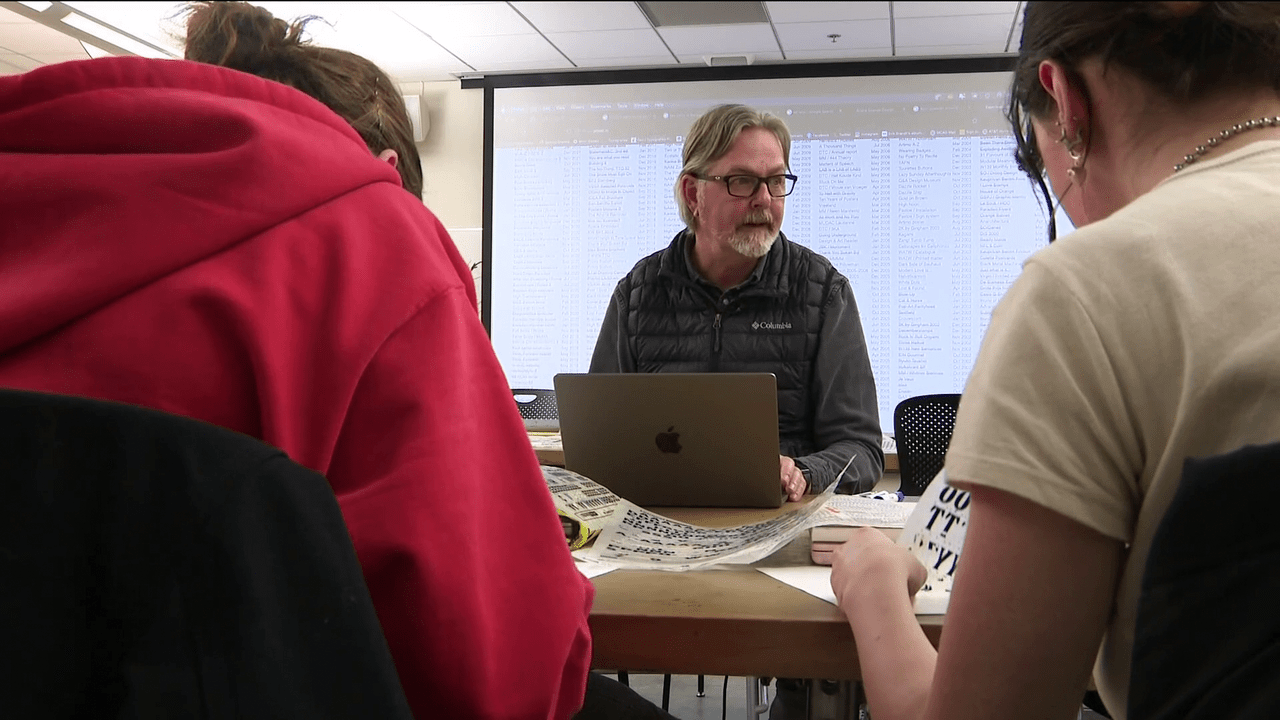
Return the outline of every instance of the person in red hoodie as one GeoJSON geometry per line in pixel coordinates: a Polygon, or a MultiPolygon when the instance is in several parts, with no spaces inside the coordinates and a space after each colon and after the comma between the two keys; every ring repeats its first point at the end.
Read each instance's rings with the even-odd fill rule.
{"type": "Polygon", "coordinates": [[[241,2],[194,5],[188,27],[191,62],[120,57],[56,64],[0,81],[0,386],[121,401],[207,421],[266,441],[327,478],[337,496],[410,705],[423,718],[568,718],[583,705],[591,655],[588,615],[594,588],[574,567],[555,511],[505,378],[479,319],[471,274],[439,220],[421,203],[421,169],[400,95],[384,73],[362,57],[301,42],[301,30],[241,2]]]}

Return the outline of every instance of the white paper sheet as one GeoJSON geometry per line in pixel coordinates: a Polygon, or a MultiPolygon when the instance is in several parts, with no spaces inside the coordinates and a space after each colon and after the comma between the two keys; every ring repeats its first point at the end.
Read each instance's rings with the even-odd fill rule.
{"type": "Polygon", "coordinates": [[[602,575],[617,569],[616,566],[607,563],[585,562],[575,562],[575,565],[582,575],[589,579],[602,575]]]}
{"type": "MultiPolygon", "coordinates": [[[[798,566],[796,567],[780,567],[756,568],[761,572],[783,583],[796,588],[836,606],[837,601],[831,585],[831,568],[827,566],[798,566]]],[[[917,593],[913,603],[917,615],[932,615],[945,614],[949,593],[933,591],[917,593]]]]}

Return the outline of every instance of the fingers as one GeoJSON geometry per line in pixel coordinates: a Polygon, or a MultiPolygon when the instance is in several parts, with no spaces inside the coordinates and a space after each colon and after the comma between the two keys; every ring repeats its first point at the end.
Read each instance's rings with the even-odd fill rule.
{"type": "Polygon", "coordinates": [[[906,548],[899,547],[882,532],[873,528],[863,527],[855,530],[850,536],[849,540],[835,549],[832,560],[832,586],[839,599],[846,588],[870,583],[888,586],[898,585],[906,588],[908,596],[914,595],[926,580],[926,569],[906,548]]]}
{"type": "Polygon", "coordinates": [[[787,494],[789,501],[797,501],[801,499],[807,489],[807,481],[793,459],[784,455],[780,455],[780,475],[782,488],[787,494]]]}
{"type": "Polygon", "coordinates": [[[789,471],[784,470],[782,476],[781,484],[790,501],[797,501],[802,498],[807,487],[807,482],[804,477],[802,472],[793,466],[789,471]]]}

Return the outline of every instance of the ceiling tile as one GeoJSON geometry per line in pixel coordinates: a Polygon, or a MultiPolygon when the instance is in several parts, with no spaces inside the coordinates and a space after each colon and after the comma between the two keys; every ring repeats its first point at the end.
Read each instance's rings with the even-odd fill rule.
{"type": "Polygon", "coordinates": [[[0,7],[0,24],[9,23],[34,23],[34,21],[27,18],[26,17],[4,7],[0,7]]]}
{"type": "Polygon", "coordinates": [[[15,68],[19,72],[24,72],[33,69],[42,65],[42,63],[24,55],[11,53],[0,54],[0,60],[2,60],[8,65],[15,68]]]}
{"type": "Polygon", "coordinates": [[[712,2],[680,0],[680,1],[646,2],[637,3],[655,27],[695,27],[719,25],[744,25],[769,22],[768,16],[762,3],[758,0],[721,0],[712,2]]]}
{"type": "Polygon", "coordinates": [[[27,56],[43,64],[54,64],[62,62],[77,60],[86,60],[91,58],[86,51],[82,50],[78,53],[48,53],[34,54],[27,56]]]}
{"type": "Polygon", "coordinates": [[[905,47],[980,44],[997,44],[1002,52],[1008,36],[1010,18],[996,15],[964,16],[900,19],[895,21],[895,46],[900,50],[905,47]]]}
{"type": "Polygon", "coordinates": [[[383,3],[385,7],[414,25],[421,31],[434,38],[472,37],[504,35],[536,34],[534,28],[506,2],[395,2],[383,3]]]}
{"type": "Polygon", "coordinates": [[[581,68],[628,68],[666,66],[677,64],[677,60],[669,54],[662,56],[625,57],[609,58],[574,58],[575,64],[581,68]]]}
{"type": "MultiPolygon", "coordinates": [[[[891,57],[888,16],[892,4],[897,57],[927,57],[1001,54],[1018,48],[1017,34],[1009,45],[1010,28],[1018,22],[1018,2],[947,3],[943,2],[764,2],[774,26],[766,23],[667,27],[655,33],[635,2],[381,2],[365,3],[257,1],[285,21],[304,15],[319,15],[323,20],[309,25],[308,34],[316,44],[350,50],[374,61],[398,81],[446,80],[463,73],[551,71],[585,67],[596,68],[704,66],[706,55],[751,55],[755,62],[816,62],[891,57]],[[841,34],[834,45],[826,36],[841,34]]],[[[0,10],[0,73],[37,66],[41,60],[58,61],[85,55],[78,40],[5,8],[0,10]]],[[[175,0],[155,2],[72,2],[94,18],[180,54],[181,4],[175,0]]]]}
{"type": "Polygon", "coordinates": [[[769,23],[758,24],[659,28],[658,32],[662,35],[672,52],[681,57],[720,54],[763,53],[768,52],[779,53],[779,48],[769,23]]]}
{"type": "Polygon", "coordinates": [[[79,41],[57,30],[33,21],[22,23],[8,23],[0,24],[0,46],[11,52],[26,54],[44,52],[56,53],[82,51],[79,41]]]}
{"type": "Polygon", "coordinates": [[[1003,54],[1003,43],[993,44],[953,45],[898,47],[896,57],[902,58],[915,57],[960,56],[985,55],[994,55],[1003,54]]]}
{"type": "Polygon", "coordinates": [[[835,51],[866,47],[891,47],[890,21],[886,18],[882,20],[866,20],[823,23],[813,22],[775,24],[778,38],[784,50],[790,58],[793,51],[805,50],[824,51],[835,51]],[[840,35],[833,43],[831,33],[840,35]]]}
{"type": "Polygon", "coordinates": [[[889,2],[765,2],[771,20],[774,24],[800,22],[829,22],[857,20],[889,19],[889,2]]]}
{"type": "Polygon", "coordinates": [[[573,66],[561,57],[556,65],[549,61],[539,61],[517,60],[506,62],[497,61],[484,63],[485,72],[539,72],[549,70],[572,70],[573,66]]]}
{"type": "Polygon", "coordinates": [[[522,69],[543,64],[548,68],[571,68],[572,66],[559,51],[540,35],[510,35],[499,38],[489,37],[461,37],[440,41],[443,46],[459,58],[479,71],[487,71],[502,65],[518,64],[522,69]]]}
{"type": "Polygon", "coordinates": [[[711,55],[739,55],[743,54],[750,55],[753,61],[758,63],[769,62],[780,62],[784,60],[782,53],[778,51],[766,52],[717,52],[713,53],[705,52],[677,56],[681,64],[696,64],[706,66],[705,57],[711,55]]]}
{"type": "Polygon", "coordinates": [[[1006,14],[1011,18],[1018,6],[1019,2],[893,2],[894,19],[974,15],[993,15],[1006,14]]]}
{"type": "Polygon", "coordinates": [[[639,29],[653,30],[646,17],[633,2],[513,2],[514,8],[523,15],[540,31],[545,34],[568,32],[639,29]]]}
{"type": "Polygon", "coordinates": [[[661,39],[652,28],[640,30],[609,30],[585,32],[548,33],[545,38],[576,63],[581,59],[592,58],[649,57],[665,56],[671,58],[661,39]]]}
{"type": "Polygon", "coordinates": [[[361,55],[380,67],[396,80],[424,79],[423,72],[430,71],[430,77],[448,77],[450,73],[473,71],[471,67],[451,54],[415,27],[387,9],[369,4],[330,9],[322,22],[317,21],[308,25],[308,32],[315,43],[322,46],[345,50],[361,55]]]}
{"type": "Polygon", "coordinates": [[[848,59],[893,58],[892,48],[886,44],[882,47],[848,48],[840,50],[809,50],[787,51],[787,57],[791,60],[806,60],[835,62],[848,59]]]}

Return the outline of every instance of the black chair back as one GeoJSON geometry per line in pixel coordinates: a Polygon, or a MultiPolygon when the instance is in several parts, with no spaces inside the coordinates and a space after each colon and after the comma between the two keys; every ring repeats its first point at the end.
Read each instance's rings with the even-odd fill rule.
{"type": "Polygon", "coordinates": [[[955,423],[960,394],[934,394],[912,397],[901,401],[895,409],[893,423],[901,479],[900,490],[906,496],[919,496],[943,467],[955,423]]]}
{"type": "Polygon", "coordinates": [[[555,391],[548,389],[513,389],[512,392],[521,416],[524,420],[526,429],[532,431],[559,431],[558,409],[555,391]]]}
{"type": "Polygon", "coordinates": [[[1248,446],[1224,455],[1185,461],[1178,491],[1157,528],[1145,566],[1136,620],[1130,679],[1128,717],[1134,720],[1235,720],[1280,718],[1280,614],[1275,609],[1280,590],[1280,528],[1272,502],[1280,475],[1280,442],[1262,446],[1248,446]]]}
{"type": "Polygon", "coordinates": [[[412,718],[335,496],[324,477],[289,460],[283,452],[244,435],[198,421],[123,404],[0,389],[0,668],[3,716],[33,720],[83,718],[412,718]]]}

